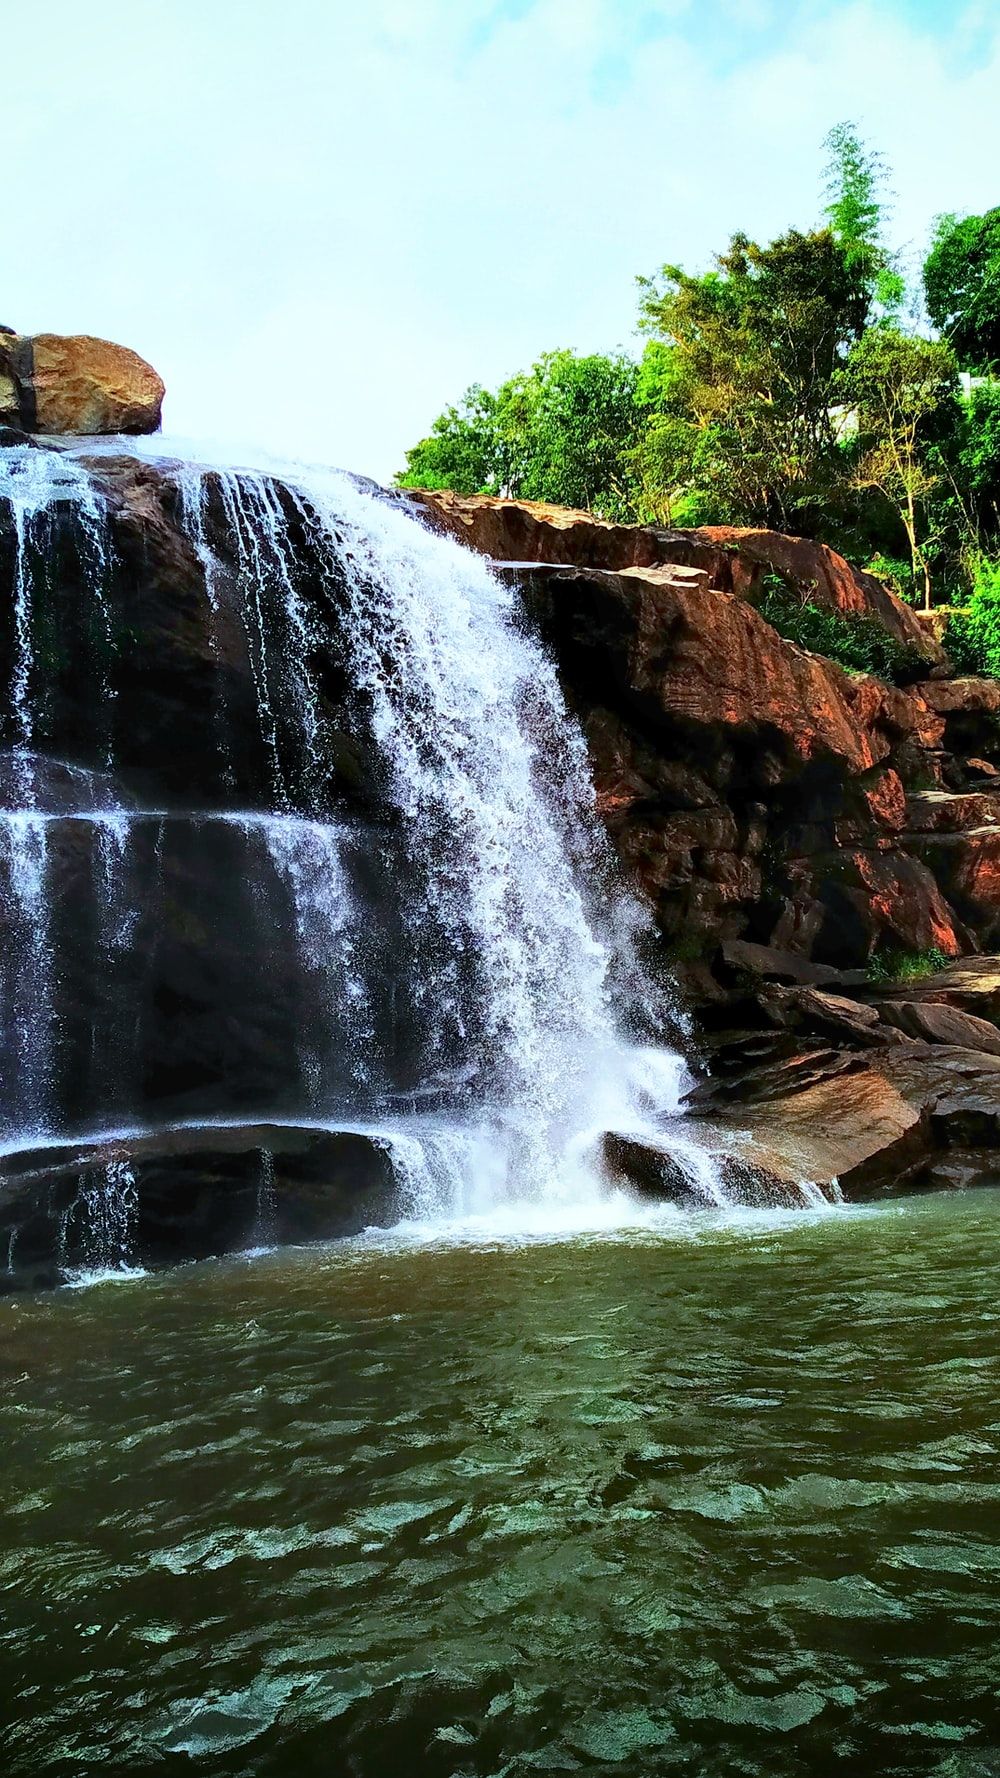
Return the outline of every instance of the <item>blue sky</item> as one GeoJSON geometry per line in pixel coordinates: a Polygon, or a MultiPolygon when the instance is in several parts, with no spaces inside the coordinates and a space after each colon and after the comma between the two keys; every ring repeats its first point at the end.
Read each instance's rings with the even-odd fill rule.
{"type": "Polygon", "coordinates": [[[822,136],[835,121],[852,117],[893,164],[896,237],[916,255],[937,212],[1000,204],[1000,5],[990,0],[628,0],[93,0],[36,0],[28,48],[5,81],[8,215],[0,320],[26,331],[87,331],[119,339],[148,355],[168,381],[167,426],[198,437],[241,437],[388,478],[437,411],[474,379],[493,383],[550,347],[634,347],[635,276],[669,260],[700,268],[738,226],[761,236],[818,218],[822,136]]]}

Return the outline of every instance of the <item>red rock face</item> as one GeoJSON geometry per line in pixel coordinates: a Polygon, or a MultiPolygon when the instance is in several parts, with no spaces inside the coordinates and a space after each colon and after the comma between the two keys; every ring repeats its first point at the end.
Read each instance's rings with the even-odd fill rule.
{"type": "MultiPolygon", "coordinates": [[[[764,573],[777,573],[829,609],[874,619],[938,670],[942,657],[933,635],[885,588],[824,546],[767,532],[712,528],[684,533],[608,524],[586,515],[524,502],[436,493],[416,496],[431,522],[498,560],[539,565],[520,576],[543,623],[589,737],[602,813],[623,861],[653,900],[663,932],[687,949],[738,938],[787,948],[826,965],[856,968],[880,948],[960,954],[1000,925],[1000,836],[967,835],[961,847],[935,848],[927,829],[939,826],[908,793],[943,784],[946,797],[965,797],[951,746],[974,742],[983,774],[1000,746],[1000,685],[931,679],[906,691],[846,671],[785,641],[762,618],[751,603],[764,573]]],[[[944,826],[966,829],[974,797],[944,826]]]]}
{"type": "Polygon", "coordinates": [[[844,615],[870,618],[927,661],[928,669],[941,668],[945,659],[939,641],[899,599],[875,578],[853,567],[826,545],[770,531],[729,527],[705,527],[688,531],[613,524],[584,513],[540,503],[482,496],[462,496],[449,491],[410,490],[407,496],[423,508],[431,522],[481,553],[505,562],[562,564],[619,571],[631,567],[678,566],[702,570],[711,588],[752,602],[766,573],[774,572],[816,604],[844,615]]]}
{"type": "Polygon", "coordinates": [[[791,584],[808,591],[811,602],[846,616],[873,618],[898,641],[926,654],[928,659],[941,655],[939,645],[920,623],[917,615],[874,577],[855,568],[831,548],[816,542],[769,531],[728,527],[704,527],[691,535],[700,542],[704,539],[721,558],[709,568],[713,584],[742,598],[752,597],[764,571],[774,571],[791,584]]]}
{"type": "Polygon", "coordinates": [[[964,930],[926,862],[900,844],[908,813],[902,768],[927,731],[936,737],[941,726],[919,697],[854,675],[785,641],[745,601],[711,589],[689,569],[585,570],[551,565],[520,577],[558,657],[570,694],[581,711],[593,756],[600,807],[619,852],[655,905],[664,933],[687,946],[740,937],[790,948],[830,965],[859,965],[881,946],[957,954],[964,948],[964,930]]]}

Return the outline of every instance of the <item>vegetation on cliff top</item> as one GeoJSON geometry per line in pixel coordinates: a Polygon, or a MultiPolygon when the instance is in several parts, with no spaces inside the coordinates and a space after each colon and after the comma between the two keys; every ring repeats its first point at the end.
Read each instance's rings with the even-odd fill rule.
{"type": "Polygon", "coordinates": [[[967,618],[953,623],[954,644],[979,671],[1000,671],[1000,618],[991,619],[1000,546],[1000,207],[980,217],[940,217],[918,287],[908,290],[899,258],[886,243],[889,214],[885,166],[848,123],[830,132],[821,223],[762,244],[738,233],[708,272],[693,274],[672,263],[640,282],[639,324],[647,339],[641,357],[553,351],[493,392],[474,385],[408,453],[400,484],[509,495],[583,507],[613,519],[684,525],[708,523],[766,526],[820,539],[870,567],[912,602],[964,604],[974,595],[967,618]]]}
{"type": "Polygon", "coordinates": [[[926,663],[916,652],[895,639],[874,619],[860,615],[847,618],[836,611],[815,605],[779,575],[771,573],[764,577],[761,590],[754,602],[760,613],[780,635],[808,651],[821,654],[853,672],[868,673],[894,684],[907,684],[926,673],[926,663]]]}

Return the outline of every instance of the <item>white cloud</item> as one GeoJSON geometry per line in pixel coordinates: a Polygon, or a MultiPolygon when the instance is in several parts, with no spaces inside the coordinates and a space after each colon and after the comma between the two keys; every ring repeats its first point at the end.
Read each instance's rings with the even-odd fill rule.
{"type": "Polygon", "coordinates": [[[610,347],[629,338],[634,324],[634,276],[670,258],[702,265],[738,225],[761,234],[818,217],[822,135],[840,117],[853,116],[894,165],[899,238],[921,243],[934,212],[985,207],[998,200],[1000,31],[994,8],[967,7],[942,37],[908,24],[887,0],[770,5],[750,0],[533,0],[370,0],[365,13],[350,0],[143,0],[50,0],[42,9],[46,54],[22,65],[4,100],[9,193],[17,193],[18,227],[8,227],[3,319],[21,327],[100,331],[143,349],[168,378],[168,422],[184,432],[237,432],[387,476],[442,405],[474,378],[495,381],[549,346],[610,347]]]}

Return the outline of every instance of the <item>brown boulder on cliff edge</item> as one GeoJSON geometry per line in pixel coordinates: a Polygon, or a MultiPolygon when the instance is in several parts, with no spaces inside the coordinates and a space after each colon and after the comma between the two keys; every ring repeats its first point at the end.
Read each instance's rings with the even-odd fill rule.
{"type": "Polygon", "coordinates": [[[91,336],[44,334],[29,336],[5,334],[0,338],[0,425],[9,425],[34,434],[149,434],[160,427],[164,384],[154,369],[133,350],[91,336]]]}

